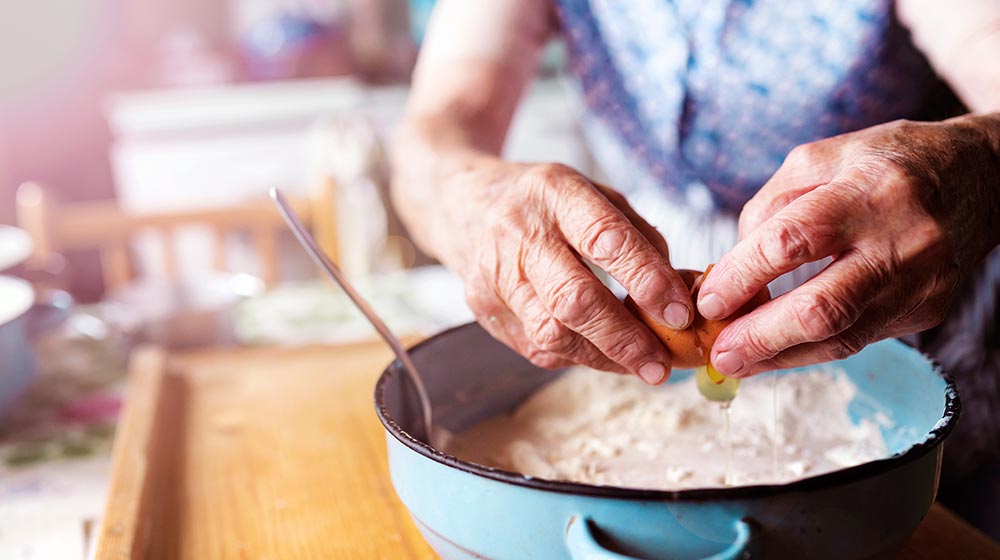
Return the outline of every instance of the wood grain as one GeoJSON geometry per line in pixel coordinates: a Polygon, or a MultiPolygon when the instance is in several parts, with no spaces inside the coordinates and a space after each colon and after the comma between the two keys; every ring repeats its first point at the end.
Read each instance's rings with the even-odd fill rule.
{"type": "MultiPolygon", "coordinates": [[[[128,398],[115,444],[112,482],[96,558],[103,560],[138,559],[276,559],[343,558],[428,559],[436,557],[423,541],[394,492],[387,468],[384,433],[373,411],[372,392],[376,378],[390,359],[390,353],[380,342],[343,347],[267,348],[213,351],[169,357],[149,348],[137,354],[132,364],[128,398]]],[[[943,508],[935,504],[900,558],[907,560],[1000,558],[1000,547],[943,508]]]]}
{"type": "Polygon", "coordinates": [[[166,355],[159,349],[147,347],[134,352],[130,362],[129,388],[126,395],[127,403],[120,417],[113,450],[112,465],[112,487],[105,510],[98,549],[98,558],[120,560],[142,557],[142,536],[148,532],[146,525],[150,517],[143,507],[151,501],[148,491],[152,486],[148,451],[153,445],[151,438],[155,432],[156,412],[161,403],[160,394],[166,355]]]}
{"type": "Polygon", "coordinates": [[[390,353],[380,342],[343,348],[265,349],[207,353],[169,358],[157,372],[149,361],[135,361],[128,400],[116,446],[112,485],[98,550],[98,559],[335,558],[435,558],[395,496],[388,473],[383,431],[373,411],[372,392],[377,375],[390,360],[390,353]],[[152,399],[159,399],[159,407],[151,407],[152,399]]]}

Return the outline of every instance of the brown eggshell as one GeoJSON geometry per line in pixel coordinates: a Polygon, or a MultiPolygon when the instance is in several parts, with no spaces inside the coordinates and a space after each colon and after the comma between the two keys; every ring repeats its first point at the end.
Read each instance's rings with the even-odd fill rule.
{"type": "MultiPolygon", "coordinates": [[[[720,332],[734,320],[747,313],[771,299],[769,291],[766,286],[729,317],[722,320],[707,320],[695,308],[693,321],[689,328],[680,331],[672,329],[661,322],[659,318],[654,318],[638,307],[631,297],[627,297],[624,302],[627,308],[648,326],[663,343],[673,358],[673,367],[684,368],[694,368],[708,363],[711,349],[720,332]]],[[[676,270],[692,292],[692,301],[696,303],[700,284],[699,280],[703,273],[699,271],[681,269],[676,270]]]]}

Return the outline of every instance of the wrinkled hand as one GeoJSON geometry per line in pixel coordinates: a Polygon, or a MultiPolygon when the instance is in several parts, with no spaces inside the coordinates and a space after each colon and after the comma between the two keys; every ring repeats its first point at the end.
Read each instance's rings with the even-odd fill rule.
{"type": "Polygon", "coordinates": [[[895,122],[801,146],[792,151],[782,166],[741,212],[739,243],[717,263],[702,285],[697,306],[709,318],[725,317],[769,282],[805,263],[832,256],[832,263],[800,287],[739,318],[721,333],[712,350],[711,361],[722,373],[742,375],[845,358],[872,342],[929,328],[942,321],[955,292],[966,273],[998,243],[1000,187],[995,123],[990,129],[967,117],[938,123],[895,122]]]}
{"type": "Polygon", "coordinates": [[[659,234],[629,207],[620,193],[595,184],[566,166],[513,164],[493,158],[480,158],[449,179],[448,196],[442,198],[449,235],[437,235],[436,249],[440,258],[464,279],[467,302],[487,331],[541,367],[556,368],[579,362],[601,370],[636,373],[651,385],[661,382],[671,370],[671,356],[654,335],[599,281],[585,263],[596,265],[614,277],[646,312],[680,328],[690,323],[692,301],[684,283],[668,263],[666,244],[659,234]]]}

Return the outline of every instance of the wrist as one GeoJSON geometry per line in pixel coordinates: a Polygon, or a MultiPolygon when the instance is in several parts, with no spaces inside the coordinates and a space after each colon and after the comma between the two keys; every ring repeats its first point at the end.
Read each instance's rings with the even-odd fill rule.
{"type": "MultiPolygon", "coordinates": [[[[1000,112],[992,113],[972,113],[953,118],[947,121],[968,127],[978,136],[982,139],[984,146],[988,148],[994,156],[1000,158],[1000,112]]],[[[1000,159],[996,163],[1000,168],[1000,159]]]]}
{"type": "Polygon", "coordinates": [[[987,240],[987,253],[1000,244],[1000,113],[987,113],[983,114],[969,114],[954,118],[949,121],[967,128],[970,136],[977,139],[980,147],[986,151],[986,156],[983,160],[986,167],[983,174],[983,184],[980,191],[985,195],[984,205],[989,212],[990,218],[987,222],[987,231],[983,233],[987,240]]]}
{"type": "Polygon", "coordinates": [[[457,223],[471,211],[461,192],[475,180],[470,175],[490,162],[499,160],[496,156],[478,148],[466,137],[459,126],[436,119],[407,118],[394,135],[390,158],[392,173],[390,193],[393,204],[415,243],[427,254],[449,265],[453,259],[449,254],[457,223]]]}

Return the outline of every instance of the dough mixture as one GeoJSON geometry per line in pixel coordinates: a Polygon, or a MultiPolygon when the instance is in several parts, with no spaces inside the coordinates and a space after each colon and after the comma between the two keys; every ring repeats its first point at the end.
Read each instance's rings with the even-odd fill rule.
{"type": "MultiPolygon", "coordinates": [[[[510,413],[491,418],[451,438],[446,451],[464,460],[540,478],[625,487],[667,490],[722,486],[725,480],[726,448],[723,426],[724,413],[719,404],[706,401],[696,390],[694,377],[652,389],[637,378],[577,367],[538,391],[510,413]]],[[[778,422],[775,430],[773,407],[774,381],[771,373],[745,379],[731,407],[732,479],[735,485],[782,483],[875,460],[889,455],[879,427],[890,427],[891,421],[883,412],[854,425],[848,416],[848,406],[858,389],[843,372],[829,365],[815,367],[805,373],[781,376],[777,381],[778,422]]]]}

